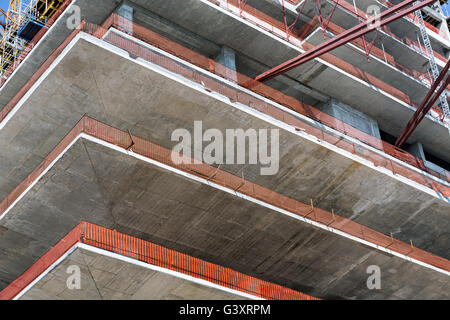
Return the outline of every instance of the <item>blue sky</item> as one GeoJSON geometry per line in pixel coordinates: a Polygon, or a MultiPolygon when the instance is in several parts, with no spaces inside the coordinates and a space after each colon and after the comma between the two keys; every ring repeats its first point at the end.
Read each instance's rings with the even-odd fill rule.
{"type": "Polygon", "coordinates": [[[0,0],[0,8],[1,8],[6,12],[8,9],[9,4],[9,0],[0,0]]]}
{"type": "Polygon", "coordinates": [[[446,15],[448,17],[450,13],[450,5],[448,4],[443,5],[442,8],[445,16],[446,15]]]}

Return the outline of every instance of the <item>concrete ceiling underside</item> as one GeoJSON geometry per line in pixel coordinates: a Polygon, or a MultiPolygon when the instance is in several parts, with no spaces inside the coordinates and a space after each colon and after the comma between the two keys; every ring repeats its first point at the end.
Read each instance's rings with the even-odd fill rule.
{"type": "MultiPolygon", "coordinates": [[[[213,127],[224,132],[228,128],[279,129],[274,125],[219,99],[188,86],[184,79],[176,81],[81,38],[68,53],[33,92],[0,132],[1,162],[4,169],[0,173],[0,193],[2,200],[28,175],[85,114],[171,149],[178,142],[171,141],[171,134],[175,129],[184,128],[193,132],[194,121],[203,120],[203,131],[213,127]],[[49,100],[41,100],[45,96],[52,96],[49,100]]],[[[261,176],[259,165],[250,165],[244,170],[246,179],[305,203],[313,199],[315,206],[331,211],[386,234],[395,232],[397,238],[407,243],[411,238],[418,247],[447,258],[449,203],[431,193],[403,182],[390,175],[381,172],[291,132],[280,129],[280,172],[272,176],[261,176]]],[[[242,165],[225,165],[221,168],[239,176],[242,172],[242,165]]]]}
{"type": "MultiPolygon", "coordinates": [[[[382,31],[378,35],[374,43],[375,46],[382,49],[384,45],[386,52],[394,56],[396,61],[405,66],[424,73],[426,70],[425,65],[429,62],[425,55],[418,52],[399,40],[382,31]]],[[[330,20],[345,29],[350,29],[358,24],[357,17],[338,6],[335,10],[330,20]]],[[[317,1],[308,0],[302,12],[308,17],[311,18],[318,14],[317,11],[317,1]]],[[[324,19],[330,16],[335,4],[328,0],[320,0],[322,15],[324,19]]],[[[370,44],[377,33],[373,32],[366,35],[364,39],[370,44]]],[[[404,20],[400,24],[406,23],[409,30],[415,29],[418,31],[414,24],[413,24],[403,19],[398,20],[404,20]]],[[[408,35],[411,40],[417,41],[417,38],[414,32],[408,35]]],[[[361,9],[361,2],[357,1],[358,8],[361,9]]],[[[386,25],[390,29],[393,23],[386,25]]],[[[376,4],[376,1],[372,1],[372,4],[376,4]]]]}
{"type": "Polygon", "coordinates": [[[74,251],[22,295],[20,300],[243,300],[247,298],[200,284],[162,272],[151,269],[109,256],[79,248],[74,251]],[[81,276],[79,289],[67,287],[68,278],[73,274],[66,271],[77,265],[81,276]]]}
{"type": "MultiPolygon", "coordinates": [[[[426,95],[429,89],[422,83],[418,80],[411,77],[397,70],[392,66],[386,63],[379,58],[372,56],[370,57],[370,61],[367,61],[365,51],[355,45],[347,44],[346,46],[342,46],[332,51],[332,54],[355,66],[358,66],[360,69],[373,75],[379,79],[407,94],[415,104],[420,105],[423,99],[426,95]]],[[[324,42],[323,36],[321,28],[315,28],[305,40],[315,46],[324,42]]],[[[329,34],[327,39],[331,36],[329,34]]]]}
{"type": "MultiPolygon", "coordinates": [[[[274,66],[299,54],[299,49],[294,49],[288,46],[282,41],[268,36],[239,21],[234,17],[226,15],[204,2],[197,0],[185,1],[175,4],[169,1],[152,1],[152,3],[137,0],[132,2],[145,9],[153,12],[197,34],[207,40],[220,45],[227,45],[246,55],[254,58],[263,65],[274,66]],[[268,46],[272,50],[265,50],[268,46]],[[208,28],[203,27],[208,24],[208,28]]],[[[414,112],[404,104],[381,93],[366,83],[362,83],[341,72],[321,63],[314,61],[288,74],[316,90],[343,102],[366,113],[377,120],[381,130],[398,136],[414,112]],[[310,75],[309,70],[317,70],[321,71],[314,75],[313,79],[305,79],[302,74],[310,75]]],[[[0,106],[4,106],[18,91],[26,82],[55,47],[61,43],[71,32],[67,27],[65,22],[71,13],[66,11],[54,25],[40,43],[30,54],[7,83],[0,90],[0,106]]],[[[446,128],[429,119],[425,118],[408,142],[421,141],[428,152],[446,160],[450,160],[450,143],[446,128]]],[[[81,8],[82,18],[94,23],[102,23],[121,2],[117,0],[98,0],[95,4],[87,0],[77,0],[73,2],[81,8]]]]}
{"type": "Polygon", "coordinates": [[[372,299],[448,298],[450,284],[448,275],[388,254],[328,231],[316,227],[231,194],[179,175],[81,137],[64,155],[3,218],[0,223],[0,282],[2,288],[14,280],[81,221],[89,221],[237,271],[321,298],[372,299]],[[367,266],[376,265],[382,269],[383,284],[381,290],[368,290],[366,282],[368,277],[367,266]]]}
{"type": "MultiPolygon", "coordinates": [[[[173,21],[187,29],[210,41],[225,45],[254,59],[264,65],[274,67],[302,53],[302,49],[293,46],[275,36],[270,36],[251,23],[245,23],[233,14],[227,14],[206,0],[185,0],[182,5],[174,7],[173,3],[163,0],[156,0],[151,3],[155,4],[149,8],[144,1],[135,0],[135,4],[145,7],[168,20],[173,21]]],[[[364,113],[377,120],[380,128],[391,135],[398,136],[414,113],[415,109],[406,103],[390,95],[366,81],[369,81],[363,73],[358,77],[352,76],[340,69],[320,59],[316,59],[286,73],[292,78],[326,95],[334,98],[364,113]]],[[[409,142],[421,141],[430,153],[450,162],[450,138],[446,127],[426,117],[411,137],[409,142]]],[[[244,74],[246,70],[241,70],[244,74]]]]}

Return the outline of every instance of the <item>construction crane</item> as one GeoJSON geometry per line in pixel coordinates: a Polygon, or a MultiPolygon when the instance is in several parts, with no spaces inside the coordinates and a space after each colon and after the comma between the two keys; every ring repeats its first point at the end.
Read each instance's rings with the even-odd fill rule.
{"type": "Polygon", "coordinates": [[[38,32],[45,27],[46,23],[62,4],[64,0],[10,0],[7,12],[0,11],[0,33],[1,38],[0,43],[0,76],[4,77],[7,72],[15,63],[22,52],[30,43],[38,32]]]}

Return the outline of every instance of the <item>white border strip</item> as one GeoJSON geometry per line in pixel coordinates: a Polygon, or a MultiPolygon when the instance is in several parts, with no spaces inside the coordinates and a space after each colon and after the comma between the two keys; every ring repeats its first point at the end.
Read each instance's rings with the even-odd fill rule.
{"type": "Polygon", "coordinates": [[[219,285],[209,281],[201,279],[168,269],[151,264],[140,261],[127,256],[122,255],[101,249],[94,246],[90,246],[83,243],[79,243],[78,247],[92,252],[113,258],[142,267],[149,269],[179,278],[185,280],[199,284],[204,286],[222,291],[235,295],[240,296],[253,300],[264,300],[266,299],[249,294],[240,291],[235,289],[231,289],[227,287],[219,285]]]}
{"type": "Polygon", "coordinates": [[[43,278],[50,272],[54,269],[71,254],[78,248],[78,243],[73,246],[56,261],[42,273],[18,294],[11,300],[17,300],[19,299],[34,286],[43,278]]]}
{"type": "MultiPolygon", "coordinates": [[[[258,25],[256,25],[238,16],[234,13],[228,10],[224,9],[229,4],[224,0],[216,0],[220,2],[220,6],[215,5],[208,0],[198,0],[203,3],[227,15],[242,23],[247,25],[256,30],[274,39],[287,46],[292,48],[297,51],[301,54],[306,51],[298,46],[293,44],[286,40],[276,36],[268,31],[265,30],[258,25]]],[[[413,112],[417,111],[412,106],[387,92],[351,74],[323,60],[319,57],[313,59],[326,66],[347,77],[376,92],[383,95],[387,98],[394,101],[398,104],[402,105],[413,112]]],[[[445,128],[450,129],[445,123],[437,121],[428,114],[427,113],[426,118],[433,121],[437,124],[445,128]]],[[[245,12],[242,14],[246,14],[261,21],[259,18],[245,12]]],[[[277,28],[273,27],[275,29],[279,30],[281,35],[285,32],[277,28]]]]}
{"type": "MultiPolygon", "coordinates": [[[[247,106],[237,103],[232,103],[228,98],[217,93],[210,92],[197,83],[193,83],[182,77],[172,73],[163,68],[141,59],[131,59],[127,52],[97,38],[81,32],[73,40],[36,83],[30,89],[24,97],[19,102],[16,106],[8,115],[0,125],[0,131],[12,117],[21,107],[29,97],[45,79],[72,47],[81,39],[85,40],[101,47],[149,69],[165,76],[184,85],[194,89],[223,102],[231,106],[289,132],[325,147],[335,152],[360,163],[375,170],[422,191],[434,197],[450,203],[450,199],[445,199],[441,197],[433,190],[398,174],[394,174],[386,168],[378,167],[371,162],[358,156],[341,149],[329,143],[320,140],[313,136],[301,131],[299,132],[293,127],[281,121],[276,120],[247,106]]],[[[264,98],[263,100],[297,117],[300,115],[293,111],[264,98]]],[[[5,212],[0,218],[0,222],[6,214],[23,196],[22,194],[5,212]]],[[[300,116],[310,123],[315,124],[315,121],[305,116],[300,116]]],[[[336,131],[330,129],[332,133],[336,133],[338,137],[347,138],[336,131]]],[[[32,188],[38,181],[34,181],[28,188],[32,188]]],[[[52,162],[51,167],[59,158],[59,157],[52,162]]],[[[180,59],[174,59],[177,61],[184,61],[180,59]]],[[[70,148],[74,142],[65,149],[70,148]]],[[[202,71],[197,66],[196,70],[202,71]]],[[[214,78],[222,79],[215,75],[214,78]]],[[[256,95],[250,91],[249,93],[256,95]]],[[[353,142],[351,138],[349,141],[353,142]]]]}
{"type": "Polygon", "coordinates": [[[197,278],[178,272],[147,263],[122,255],[104,250],[93,246],[78,242],[54,263],[42,273],[24,289],[17,295],[12,300],[18,300],[24,295],[43,278],[53,270],[77,249],[81,249],[112,258],[128,263],[141,267],[159,272],[178,278],[199,284],[203,286],[207,287],[252,300],[265,300],[265,299],[242,292],[241,291],[218,285],[212,282],[197,278]]]}
{"type": "MultiPolygon", "coordinates": [[[[53,161],[46,170],[42,172],[40,176],[23,193],[20,198],[21,199],[31,190],[32,186],[40,180],[46,172],[48,172],[60,158],[68,151],[69,147],[79,140],[84,139],[90,141],[135,158],[165,170],[209,186],[248,201],[290,217],[327,231],[331,232],[362,244],[400,258],[446,275],[450,277],[450,272],[394,251],[336,229],[293,213],[252,197],[227,188],[203,178],[198,177],[189,173],[180,170],[133,152],[124,149],[84,133],[80,133],[74,140],[61,154],[58,158],[53,161]]],[[[5,212],[0,218],[0,222],[20,200],[18,198],[5,212]]]]}
{"type": "MultiPolygon", "coordinates": [[[[219,99],[217,93],[212,94],[198,85],[188,84],[189,80],[181,77],[179,75],[169,76],[174,74],[158,66],[139,58],[133,60],[126,51],[112,45],[83,32],[79,32],[74,38],[30,89],[27,92],[0,124],[0,130],[4,128],[14,115],[60,62],[78,41],[81,38],[89,42],[137,63],[149,69],[157,72],[176,81],[222,101],[236,108],[240,104],[231,102],[228,98],[223,99],[219,99]]],[[[293,111],[270,100],[260,97],[252,91],[242,88],[231,82],[213,74],[209,74],[204,70],[190,64],[185,61],[168,54],[147,44],[146,45],[159,53],[164,54],[179,62],[183,63],[209,76],[221,81],[268,103],[288,113],[338,137],[363,147],[420,174],[424,175],[446,186],[450,186],[450,183],[444,181],[430,174],[386,154],[375,148],[364,144],[358,140],[347,136],[335,130],[318,123],[314,120],[293,111]]],[[[250,108],[246,108],[245,112],[253,116],[262,115],[260,118],[275,125],[335,151],[346,157],[361,163],[416,188],[426,192],[434,197],[450,203],[450,198],[446,199],[435,191],[416,182],[395,174],[384,168],[374,166],[373,163],[353,154],[335,147],[334,145],[319,140],[315,137],[309,139],[307,134],[300,134],[284,123],[262,114],[250,108]]],[[[142,43],[141,41],[122,33],[125,36],[137,42],[142,43]]],[[[119,33],[121,32],[113,29],[112,30],[119,33]]]]}
{"type": "MultiPolygon", "coordinates": [[[[237,102],[231,102],[229,98],[221,95],[217,93],[206,90],[198,84],[171,72],[159,66],[138,57],[135,62],[147,67],[151,70],[161,74],[184,85],[208,95],[229,105],[280,128],[284,130],[295,134],[329,149],[378,171],[386,174],[391,177],[418,189],[422,190],[435,197],[450,203],[450,199],[446,200],[436,195],[436,191],[414,181],[400,175],[394,173],[385,168],[375,166],[373,163],[363,158],[348,152],[304,132],[300,133],[295,130],[295,128],[281,121],[275,119],[268,115],[237,102]],[[423,188],[429,189],[428,193],[423,188]]],[[[257,98],[316,127],[333,135],[346,140],[351,143],[359,145],[368,150],[384,157],[420,174],[425,176],[446,186],[450,186],[449,183],[406,163],[356,139],[348,136],[338,131],[323,125],[314,120],[258,95],[252,91],[241,87],[234,83],[189,63],[164,51],[132,37],[116,29],[109,29],[111,31],[147,47],[153,51],[166,56],[193,69],[222,82],[230,86],[257,98]]],[[[128,53],[124,58],[129,58],[128,53]]]]}

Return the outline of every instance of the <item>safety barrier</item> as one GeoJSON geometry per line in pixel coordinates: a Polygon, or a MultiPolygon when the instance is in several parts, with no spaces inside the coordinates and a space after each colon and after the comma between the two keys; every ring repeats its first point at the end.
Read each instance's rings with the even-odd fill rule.
{"type": "Polygon", "coordinates": [[[449,187],[423,174],[423,171],[448,181],[450,177],[448,172],[437,173],[425,167],[422,161],[414,156],[383,141],[367,134],[341,121],[278,91],[268,86],[227,68],[211,59],[205,57],[137,24],[133,23],[133,36],[174,55],[212,73],[235,82],[243,87],[250,87],[253,92],[263,97],[258,97],[238,88],[223,83],[194,69],[175,61],[169,57],[158,53],[130,39],[109,31],[110,26],[114,26],[119,30],[124,25],[129,25],[129,20],[114,14],[101,26],[83,22],[50,56],[27,83],[18,93],[0,112],[0,121],[3,121],[16,104],[35,83],[76,35],[81,31],[88,33],[123,49],[135,56],[156,64],[227,97],[284,122],[319,139],[370,161],[376,166],[384,167],[396,174],[401,175],[430,188],[445,197],[450,197],[449,187]],[[266,98],[307,117],[311,118],[321,124],[319,127],[313,127],[286,111],[282,110],[262,99],[266,98]],[[328,132],[322,124],[343,133],[375,148],[381,151],[373,151],[361,144],[354,143],[343,137],[335,136],[328,132]],[[401,163],[406,163],[421,170],[417,172],[401,163]],[[383,155],[385,153],[399,160],[395,161],[383,155]]]}
{"type": "Polygon", "coordinates": [[[173,271],[221,286],[257,297],[269,300],[321,300],[297,291],[235,271],[231,269],[196,258],[120,232],[87,222],[83,221],[34,264],[21,276],[0,292],[0,300],[8,300],[13,299],[68,251],[78,243],[81,243],[134,259],[152,265],[173,271]]]}
{"type": "MultiPolygon", "coordinates": [[[[416,51],[424,55],[428,55],[427,54],[418,41],[413,40],[407,37],[401,38],[396,35],[391,31],[389,27],[385,25],[382,28],[383,32],[384,32],[393,38],[409,46],[416,51]]],[[[354,15],[364,20],[368,19],[367,18],[367,14],[363,11],[358,8],[356,8],[351,4],[345,0],[341,0],[338,2],[338,6],[349,12],[354,15]]],[[[428,23],[425,23],[428,28],[429,29],[437,33],[446,38],[446,35],[441,31],[434,27],[428,23]]],[[[406,17],[411,21],[418,23],[417,16],[416,18],[414,14],[410,14],[406,17]]],[[[436,57],[445,63],[448,60],[433,50],[436,57]]],[[[296,0],[291,1],[287,0],[287,1],[297,5],[301,0],[296,1],[296,0]]],[[[332,3],[336,3],[338,0],[327,0],[332,3]]],[[[384,4],[388,7],[392,6],[385,3],[384,4]]],[[[383,0],[378,0],[382,3],[383,3],[383,0]]],[[[305,0],[310,1],[312,0],[305,0]]]]}
{"type": "Polygon", "coordinates": [[[282,209],[303,218],[307,221],[312,221],[333,229],[338,230],[355,237],[369,242],[379,247],[393,251],[444,270],[450,271],[450,264],[448,260],[420,249],[377,231],[331,212],[316,207],[312,204],[306,204],[245,179],[245,175],[238,176],[216,167],[203,163],[197,164],[188,156],[182,164],[174,163],[171,156],[173,151],[151,142],[86,116],[85,115],[61,142],[49,154],[23,182],[6,198],[0,204],[0,217],[23,193],[79,135],[83,133],[102,140],[118,147],[190,174],[226,188],[233,192],[237,192],[282,209]]]}
{"type": "MultiPolygon", "coordinates": [[[[432,85],[433,81],[429,73],[421,73],[416,70],[410,69],[395,61],[393,56],[378,48],[372,46],[369,51],[373,55],[383,60],[397,69],[430,86],[432,85]]],[[[320,26],[320,22],[319,18],[316,14],[310,21],[302,26],[297,32],[298,36],[305,39],[313,31],[320,26]]],[[[435,118],[442,122],[443,122],[445,116],[443,111],[438,104],[432,107],[432,109],[435,113],[430,114],[435,118]]],[[[329,21],[327,30],[335,34],[339,34],[345,31],[344,29],[329,21]]],[[[365,51],[364,44],[361,38],[359,38],[351,42],[365,51]]],[[[409,45],[416,47],[418,51],[424,52],[419,43],[406,39],[409,45]]],[[[417,106],[408,99],[404,101],[417,108],[417,106]]],[[[386,29],[384,33],[388,33],[393,37],[397,37],[386,29]]],[[[402,93],[398,94],[394,94],[397,98],[402,98],[402,93]]],[[[386,26],[382,26],[383,30],[386,26]]],[[[445,58],[441,57],[445,62],[445,58]]]]}
{"type": "Polygon", "coordinates": [[[320,129],[312,127],[293,116],[260,99],[234,87],[221,83],[191,68],[183,66],[169,58],[144,47],[133,41],[115,33],[108,33],[108,29],[112,26],[122,31],[129,32],[120,26],[131,25],[133,30],[131,33],[134,37],[172,54],[199,67],[245,87],[262,96],[347,135],[363,142],[419,169],[449,182],[450,174],[445,171],[437,173],[425,167],[422,160],[390,144],[363,132],[321,111],[297,100],[266,85],[234,71],[216,62],[135,23],[131,22],[120,16],[113,14],[101,27],[90,24],[85,25],[86,31],[92,34],[97,32],[99,37],[137,56],[170,70],[206,87],[212,91],[218,92],[228,97],[232,100],[244,104],[315,136],[320,140],[329,142],[366,159],[378,166],[382,166],[396,173],[407,177],[419,183],[424,184],[446,196],[450,195],[448,187],[441,188],[430,179],[419,173],[415,172],[368,149],[363,148],[348,141],[334,137],[320,129]]]}
{"type": "MultiPolygon", "coordinates": [[[[425,21],[424,22],[426,27],[430,30],[434,32],[444,38],[448,40],[447,34],[444,32],[435,27],[429,23],[425,21]]],[[[418,18],[415,16],[416,15],[412,13],[406,16],[406,17],[411,21],[418,25],[420,23],[418,18]]],[[[387,7],[389,8],[395,5],[388,0],[376,0],[379,2],[383,4],[387,7]]]]}
{"type": "MultiPolygon", "coordinates": [[[[394,57],[388,53],[374,46],[369,45],[369,49],[370,54],[379,58],[393,66],[403,72],[421,81],[424,79],[428,79],[427,84],[430,85],[432,80],[428,74],[424,74],[412,69],[406,67],[395,61],[394,57]]],[[[299,29],[299,34],[303,39],[312,31],[316,28],[320,27],[320,22],[319,18],[316,14],[310,21],[299,29]]],[[[336,35],[341,33],[346,30],[342,28],[330,21],[326,29],[336,35]]],[[[364,44],[361,38],[357,38],[351,43],[364,50],[364,44]]]]}
{"type": "MultiPolygon", "coordinates": [[[[357,8],[356,9],[356,13],[353,6],[349,3],[344,0],[343,2],[342,0],[338,3],[347,10],[355,14],[355,13],[362,18],[366,19],[366,16],[364,12],[357,8]]],[[[438,34],[446,39],[448,39],[446,34],[437,28],[433,26],[427,22],[425,22],[427,28],[438,34]]],[[[385,5],[385,6],[389,8],[393,6],[395,4],[393,4],[388,0],[376,0],[376,2],[378,2],[385,5]]],[[[416,24],[419,23],[417,17],[412,13],[406,16],[411,21],[415,22],[416,24]]],[[[285,0],[288,2],[296,6],[301,2],[304,0],[285,0]]],[[[338,1],[339,0],[329,0],[333,2],[338,1]]],[[[305,1],[309,1],[311,0],[307,0],[305,1]]]]}
{"type": "MultiPolygon", "coordinates": [[[[207,0],[250,22],[284,40],[304,50],[309,50],[314,47],[292,32],[286,32],[285,25],[281,22],[248,5],[248,4],[243,7],[239,8],[238,0],[207,0]]],[[[370,84],[390,94],[415,108],[419,106],[412,102],[408,95],[381,80],[329,53],[320,56],[321,59],[370,84]]],[[[432,109],[437,112],[429,114],[441,122],[447,122],[444,118],[444,114],[441,109],[436,106],[432,109]]],[[[422,81],[429,76],[416,72],[410,71],[411,75],[422,81]]],[[[400,66],[401,70],[406,72],[410,70],[396,62],[395,67],[400,66]]],[[[382,30],[389,31],[385,25],[382,30]]]]}

